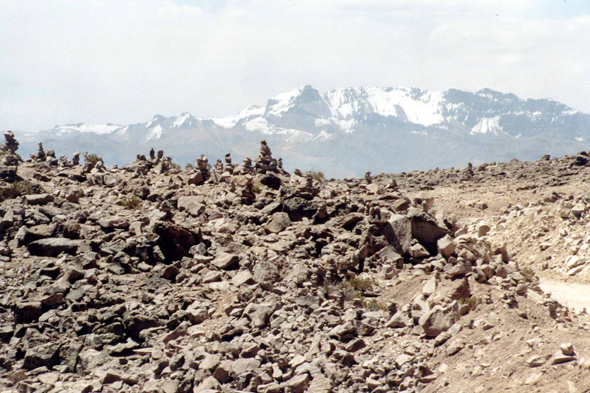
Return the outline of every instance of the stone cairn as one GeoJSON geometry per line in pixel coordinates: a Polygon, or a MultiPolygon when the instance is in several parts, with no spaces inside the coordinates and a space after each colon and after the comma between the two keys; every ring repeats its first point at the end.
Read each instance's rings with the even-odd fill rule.
{"type": "Polygon", "coordinates": [[[71,165],[71,164],[65,155],[63,155],[59,157],[59,167],[62,168],[70,167],[71,165]]]}
{"type": "Polygon", "coordinates": [[[219,159],[217,159],[215,165],[215,170],[220,176],[223,172],[224,168],[223,162],[219,159]]]}
{"type": "Polygon", "coordinates": [[[224,172],[228,172],[230,175],[233,174],[234,170],[234,167],[232,163],[232,159],[230,153],[228,153],[225,155],[225,159],[224,172]]]}
{"type": "Polygon", "coordinates": [[[78,151],[73,154],[72,161],[73,165],[80,165],[80,157],[81,153],[78,151]]]}
{"type": "Polygon", "coordinates": [[[58,160],[57,158],[54,150],[48,150],[45,155],[46,155],[45,160],[47,162],[51,165],[53,166],[57,166],[59,161],[58,160]]]}
{"type": "Polygon", "coordinates": [[[277,162],[278,166],[278,169],[280,173],[284,175],[289,176],[289,175],[286,171],[283,166],[283,163],[282,158],[278,158],[277,162]]]}
{"type": "Polygon", "coordinates": [[[19,142],[15,139],[14,133],[11,131],[7,131],[4,135],[6,144],[0,146],[0,151],[13,154],[17,151],[19,146],[19,142]]]}
{"type": "Polygon", "coordinates": [[[42,162],[46,161],[46,154],[44,150],[42,142],[39,142],[38,145],[38,150],[37,154],[31,154],[30,157],[32,161],[42,162]]]}
{"type": "Polygon", "coordinates": [[[201,156],[197,158],[196,164],[196,168],[197,170],[200,174],[202,178],[202,181],[207,181],[210,177],[209,164],[208,159],[205,155],[201,155],[201,156]]]}
{"type": "Polygon", "coordinates": [[[165,173],[170,169],[172,161],[171,157],[168,156],[164,157],[163,155],[163,151],[158,151],[158,156],[156,160],[156,164],[154,166],[153,171],[154,169],[157,174],[163,174],[165,173]],[[160,155],[161,152],[161,157],[160,155]]]}
{"type": "Polygon", "coordinates": [[[245,205],[250,205],[254,203],[256,199],[256,195],[254,191],[253,179],[252,175],[246,175],[246,183],[239,191],[241,202],[245,205]]]}
{"type": "Polygon", "coordinates": [[[470,163],[468,163],[467,167],[462,171],[461,176],[461,180],[466,181],[472,179],[475,174],[473,169],[473,165],[470,163]]]}
{"type": "Polygon", "coordinates": [[[252,173],[254,169],[252,159],[249,157],[247,157],[247,158],[243,160],[243,165],[242,167],[243,173],[252,173]]]}
{"type": "Polygon", "coordinates": [[[266,141],[262,139],[261,144],[261,149],[259,154],[255,162],[255,168],[256,172],[264,174],[267,172],[272,172],[279,173],[278,165],[278,161],[272,157],[272,153],[266,141]]]}
{"type": "Polygon", "coordinates": [[[10,182],[14,182],[16,179],[16,175],[19,162],[19,158],[16,152],[18,150],[19,144],[17,140],[16,140],[12,131],[8,131],[4,134],[5,140],[5,144],[1,145],[0,148],[1,155],[0,156],[0,179],[10,182]]]}
{"type": "Polygon", "coordinates": [[[156,152],[152,147],[149,153],[149,158],[142,154],[138,154],[136,157],[136,161],[133,163],[124,167],[127,170],[141,174],[145,175],[149,171],[154,171],[159,174],[162,174],[168,171],[173,160],[169,157],[164,157],[164,151],[160,150],[156,152]]]}

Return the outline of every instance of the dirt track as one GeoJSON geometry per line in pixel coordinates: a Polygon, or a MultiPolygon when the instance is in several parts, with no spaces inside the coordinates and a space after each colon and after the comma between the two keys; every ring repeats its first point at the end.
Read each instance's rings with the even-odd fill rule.
{"type": "Polygon", "coordinates": [[[560,282],[549,280],[541,280],[540,285],[544,292],[552,293],[552,297],[561,303],[578,312],[584,310],[582,309],[590,310],[590,285],[560,282]]]}

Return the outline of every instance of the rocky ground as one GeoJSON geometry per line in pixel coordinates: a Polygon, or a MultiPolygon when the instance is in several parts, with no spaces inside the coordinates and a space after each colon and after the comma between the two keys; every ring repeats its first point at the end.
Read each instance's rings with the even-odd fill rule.
{"type": "Polygon", "coordinates": [[[193,168],[180,169],[162,154],[138,157],[137,161],[122,168],[106,168],[98,157],[87,155],[85,164],[41,150],[25,162],[15,154],[19,145],[9,135],[0,155],[0,236],[0,392],[392,392],[494,392],[499,391],[584,392],[590,384],[590,321],[585,313],[570,310],[540,290],[538,275],[552,274],[555,279],[584,279],[588,248],[584,230],[587,225],[584,180],[588,170],[583,155],[528,163],[514,162],[463,169],[383,175],[361,179],[326,180],[319,174],[286,173],[264,143],[257,161],[234,166],[229,158],[211,168],[202,156],[193,168]]]}

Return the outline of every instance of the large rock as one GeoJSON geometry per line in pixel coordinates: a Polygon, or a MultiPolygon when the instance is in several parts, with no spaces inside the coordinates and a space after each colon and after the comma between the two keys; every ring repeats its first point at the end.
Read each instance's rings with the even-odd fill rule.
{"type": "Polygon", "coordinates": [[[409,326],[413,326],[413,324],[412,320],[407,314],[402,312],[403,311],[398,311],[397,313],[392,316],[390,320],[386,323],[386,327],[389,328],[403,328],[409,326]]]}
{"type": "Polygon", "coordinates": [[[311,218],[316,214],[317,208],[312,202],[300,197],[293,197],[286,200],[282,202],[282,211],[288,213],[291,220],[294,221],[301,221],[304,217],[311,218]]]}
{"type": "Polygon", "coordinates": [[[252,358],[247,358],[245,359],[239,359],[233,362],[231,366],[230,375],[235,378],[242,376],[257,369],[261,364],[260,360],[252,358]]]}
{"type": "Polygon", "coordinates": [[[441,238],[439,239],[437,243],[439,253],[444,257],[447,259],[454,254],[456,249],[456,245],[454,241],[448,235],[441,238]]]}
{"type": "Polygon", "coordinates": [[[416,239],[433,253],[436,253],[437,249],[437,241],[445,236],[449,233],[448,229],[441,226],[433,216],[427,213],[421,212],[409,215],[409,218],[411,222],[411,229],[412,237],[416,239]]]}
{"type": "Polygon", "coordinates": [[[290,224],[291,226],[291,221],[288,214],[283,212],[277,212],[273,214],[272,219],[269,224],[266,225],[266,230],[272,233],[277,233],[281,232],[286,229],[290,224]]]}
{"type": "Polygon", "coordinates": [[[198,217],[206,210],[206,206],[202,203],[204,198],[201,196],[183,196],[178,199],[177,206],[179,211],[187,211],[191,216],[198,217]]]}
{"type": "Polygon", "coordinates": [[[80,241],[68,239],[69,238],[47,238],[31,242],[28,246],[29,252],[33,255],[41,256],[56,257],[63,252],[68,254],[75,255],[79,247],[80,241]]]}
{"type": "Polygon", "coordinates": [[[410,250],[412,241],[412,223],[405,215],[392,215],[388,221],[383,227],[382,231],[388,243],[394,248],[396,252],[402,255],[408,254],[410,250]]]}
{"type": "Polygon", "coordinates": [[[263,260],[256,263],[253,269],[253,277],[256,282],[260,284],[261,287],[269,291],[273,289],[273,284],[279,280],[280,278],[279,270],[276,263],[271,262],[266,260],[263,260]]]}
{"type": "Polygon", "coordinates": [[[189,248],[198,243],[198,241],[190,231],[177,225],[175,225],[169,222],[159,222],[154,226],[154,231],[159,237],[157,243],[165,257],[167,263],[179,260],[188,255],[189,248]]]}
{"type": "Polygon", "coordinates": [[[233,267],[238,263],[239,259],[238,255],[234,254],[228,253],[223,252],[218,255],[211,263],[216,267],[220,269],[229,269],[233,267]]]}
{"type": "Polygon", "coordinates": [[[33,302],[17,303],[14,307],[14,319],[16,324],[30,323],[38,320],[38,319],[42,314],[42,302],[33,302]]]}
{"type": "Polygon", "coordinates": [[[19,240],[21,244],[28,244],[34,241],[46,238],[51,238],[53,235],[56,228],[56,224],[41,224],[28,228],[24,226],[19,231],[19,233],[22,229],[21,235],[22,234],[19,240]]]}
{"type": "Polygon", "coordinates": [[[28,204],[33,205],[41,205],[49,203],[54,201],[54,197],[52,195],[48,194],[36,194],[34,195],[26,195],[25,198],[28,204]]]}
{"type": "Polygon", "coordinates": [[[422,328],[427,337],[435,337],[449,329],[458,319],[458,313],[452,308],[444,309],[440,306],[436,306],[424,314],[419,320],[419,324],[422,328]]]}
{"type": "Polygon", "coordinates": [[[43,366],[47,367],[51,369],[53,366],[59,362],[59,345],[55,345],[54,343],[50,343],[42,345],[33,348],[29,348],[25,353],[23,367],[29,370],[37,368],[43,366]]]}
{"type": "Polygon", "coordinates": [[[290,392],[297,393],[301,393],[306,392],[308,388],[311,381],[309,376],[306,372],[305,374],[298,375],[283,383],[283,386],[290,392]]]}

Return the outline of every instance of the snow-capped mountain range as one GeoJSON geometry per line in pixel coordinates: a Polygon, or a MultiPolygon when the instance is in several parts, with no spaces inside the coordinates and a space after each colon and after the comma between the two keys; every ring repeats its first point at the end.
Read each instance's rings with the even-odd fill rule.
{"type": "Polygon", "coordinates": [[[126,125],[107,125],[71,124],[41,131],[17,133],[21,143],[21,154],[27,155],[37,150],[37,141],[42,141],[47,149],[54,149],[58,155],[70,155],[75,151],[89,151],[101,155],[108,164],[124,164],[132,161],[138,153],[147,153],[151,147],[162,150],[180,164],[193,163],[200,154],[207,154],[212,162],[230,152],[235,163],[249,155],[252,159],[258,152],[260,139],[266,139],[276,157],[283,157],[287,169],[322,170],[329,176],[360,176],[368,169],[374,173],[403,171],[441,167],[463,167],[470,161],[474,164],[518,158],[527,160],[540,158],[544,154],[562,155],[588,149],[590,137],[590,116],[550,99],[520,99],[516,96],[486,89],[474,93],[453,89],[443,92],[426,91],[415,88],[344,88],[322,93],[309,85],[271,98],[264,106],[251,105],[235,116],[220,118],[199,118],[187,113],[174,117],[157,116],[145,123],[126,125]]]}

